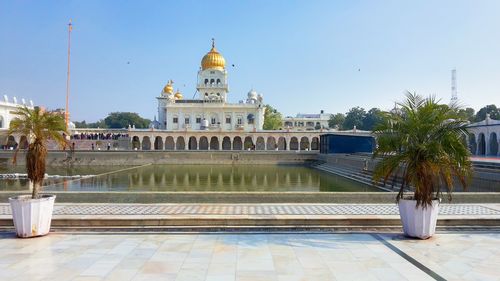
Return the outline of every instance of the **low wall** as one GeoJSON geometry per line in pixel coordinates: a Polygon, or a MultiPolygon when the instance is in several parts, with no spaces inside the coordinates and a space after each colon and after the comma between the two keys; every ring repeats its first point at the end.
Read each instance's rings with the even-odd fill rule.
{"type": "MultiPolygon", "coordinates": [[[[68,151],[49,151],[47,158],[47,165],[55,166],[74,165],[104,165],[108,166],[113,165],[119,166],[153,164],[301,164],[315,161],[319,152],[311,151],[302,151],[298,152],[292,151],[75,151],[73,155],[68,151]]],[[[0,165],[12,165],[13,151],[0,151],[0,165]]],[[[24,151],[19,151],[17,165],[25,165],[24,151]]]]}

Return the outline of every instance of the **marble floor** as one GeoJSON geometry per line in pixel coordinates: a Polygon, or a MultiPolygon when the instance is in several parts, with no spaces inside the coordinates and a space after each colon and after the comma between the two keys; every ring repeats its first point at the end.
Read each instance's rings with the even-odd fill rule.
{"type": "Polygon", "coordinates": [[[425,241],[407,239],[398,234],[342,233],[313,233],[261,234],[239,233],[201,234],[158,234],[136,233],[129,234],[95,233],[52,233],[45,237],[30,239],[18,239],[11,233],[0,233],[0,280],[179,280],[201,280],[208,281],[245,280],[257,281],[262,280],[434,280],[500,280],[500,232],[450,232],[437,234],[434,238],[425,241]]]}

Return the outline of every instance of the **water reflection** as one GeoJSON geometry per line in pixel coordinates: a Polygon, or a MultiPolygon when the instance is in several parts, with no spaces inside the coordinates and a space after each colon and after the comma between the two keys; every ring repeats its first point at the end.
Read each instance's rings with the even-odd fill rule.
{"type": "MultiPolygon", "coordinates": [[[[253,165],[153,165],[96,177],[67,181],[47,186],[45,190],[94,191],[167,191],[172,192],[199,191],[215,191],[238,192],[252,191],[269,192],[311,191],[377,191],[377,189],[350,181],[346,179],[301,166],[253,165]]],[[[6,189],[13,190],[23,189],[21,180],[21,185],[11,185],[6,189]]]]}

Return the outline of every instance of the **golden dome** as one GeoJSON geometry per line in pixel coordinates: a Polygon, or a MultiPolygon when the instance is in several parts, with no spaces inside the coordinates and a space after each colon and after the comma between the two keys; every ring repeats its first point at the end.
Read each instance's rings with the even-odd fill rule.
{"type": "Polygon", "coordinates": [[[178,89],[174,96],[175,98],[181,100],[179,99],[183,99],[183,95],[182,94],[178,89]]]}
{"type": "Polygon", "coordinates": [[[165,93],[172,94],[173,92],[173,85],[172,87],[173,81],[171,80],[169,80],[167,84],[163,89],[164,94],[165,93]]]}
{"type": "Polygon", "coordinates": [[[223,56],[217,51],[215,47],[215,42],[213,38],[212,40],[212,47],[210,51],[203,57],[201,62],[202,70],[209,69],[216,69],[223,70],[225,67],[225,60],[223,56]]]}

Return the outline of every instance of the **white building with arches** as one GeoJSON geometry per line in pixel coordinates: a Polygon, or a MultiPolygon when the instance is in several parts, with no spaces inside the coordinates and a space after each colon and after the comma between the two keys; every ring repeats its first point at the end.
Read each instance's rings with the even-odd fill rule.
{"type": "Polygon", "coordinates": [[[486,119],[480,122],[470,124],[468,127],[469,135],[468,144],[472,154],[479,156],[500,156],[500,120],[491,119],[489,114],[487,114],[486,119]]]}
{"type": "Polygon", "coordinates": [[[12,100],[9,100],[8,96],[4,95],[2,100],[0,100],[0,130],[7,130],[9,127],[10,121],[16,117],[13,113],[14,112],[20,107],[22,106],[26,106],[29,108],[33,108],[33,101],[26,102],[26,101],[23,97],[21,100],[17,100],[17,98],[13,96],[12,100]]]}
{"type": "Polygon", "coordinates": [[[216,50],[214,41],[212,41],[212,48],[202,59],[196,86],[198,97],[194,99],[185,99],[183,95],[178,90],[174,93],[173,81],[170,80],[157,98],[158,102],[158,119],[152,127],[158,129],[172,131],[189,131],[193,130],[216,131],[236,131],[249,132],[262,130],[264,121],[264,113],[265,109],[262,95],[251,89],[246,98],[238,103],[228,103],[228,96],[229,91],[228,80],[228,75],[225,65],[225,60],[221,54],[216,50]]]}

